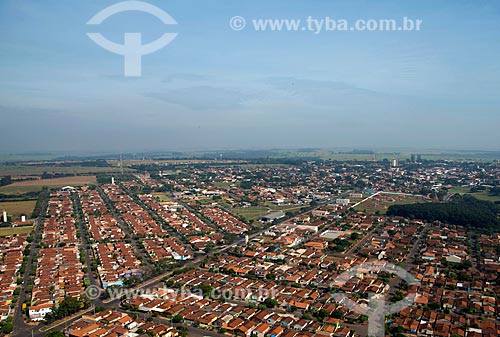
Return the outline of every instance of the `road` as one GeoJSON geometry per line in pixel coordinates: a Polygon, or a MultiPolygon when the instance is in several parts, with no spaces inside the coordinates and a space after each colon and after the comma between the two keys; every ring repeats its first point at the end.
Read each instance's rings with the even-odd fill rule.
{"type": "Polygon", "coordinates": [[[129,190],[122,184],[119,184],[120,187],[141,207],[148,212],[151,217],[157,224],[161,224],[162,228],[168,231],[170,235],[174,236],[181,242],[183,246],[189,253],[192,257],[194,254],[193,250],[190,247],[190,245],[185,244],[186,240],[184,236],[178,232],[175,228],[169,226],[167,222],[152,209],[144,202],[138,197],[129,190]]]}
{"type": "Polygon", "coordinates": [[[379,191],[367,197],[351,206],[349,207],[351,208],[355,209],[354,208],[372,198],[373,198],[378,195],[382,193],[383,192],[379,191]]]}
{"type": "MultiPolygon", "coordinates": [[[[93,311],[93,306],[75,314],[67,318],[55,322],[48,326],[44,325],[30,326],[23,322],[19,325],[24,329],[17,329],[13,336],[18,337],[24,337],[33,334],[34,337],[43,337],[48,331],[55,330],[60,330],[77,320],[83,315],[93,311]]],[[[147,280],[129,289],[127,289],[120,295],[125,296],[146,288],[155,286],[162,283],[164,279],[170,277],[174,271],[168,271],[147,280]]],[[[121,298],[111,298],[104,300],[95,299],[95,305],[99,305],[105,308],[117,308],[120,306],[121,298]]],[[[212,251],[210,254],[221,253],[232,247],[244,244],[246,238],[240,238],[231,244],[212,251]]],[[[190,332],[192,331],[194,336],[220,336],[220,334],[200,329],[190,327],[190,332]]],[[[204,259],[207,255],[201,255],[196,258],[187,262],[183,267],[189,268],[198,266],[204,259]]],[[[329,203],[331,199],[324,201],[312,209],[296,215],[298,216],[310,213],[314,210],[322,207],[329,203]]],[[[270,228],[266,227],[254,233],[249,235],[250,239],[261,235],[270,228]]],[[[99,188],[101,195],[107,204],[110,202],[106,195],[99,188]]],[[[112,206],[113,216],[118,215],[112,206]]],[[[284,219],[278,223],[289,221],[291,219],[284,219]]],[[[339,195],[339,197],[350,192],[350,190],[339,195]]],[[[122,222],[121,225],[127,225],[122,222]]],[[[86,245],[87,249],[90,246],[86,245]]]]}
{"type": "Polygon", "coordinates": [[[114,203],[111,201],[101,187],[97,187],[97,190],[104,201],[107,207],[111,214],[116,220],[118,224],[125,234],[126,234],[130,237],[133,250],[135,255],[142,258],[141,262],[145,262],[150,269],[152,266],[149,256],[143,251],[141,246],[138,242],[137,237],[132,231],[130,227],[123,219],[120,214],[115,207],[114,203]]]}
{"type": "Polygon", "coordinates": [[[342,253],[341,254],[345,256],[352,256],[353,252],[359,248],[365,245],[366,242],[372,238],[373,238],[374,234],[374,232],[377,228],[378,227],[374,225],[364,236],[362,239],[357,242],[346,251],[342,253]]]}
{"type": "MultiPolygon", "coordinates": [[[[152,322],[159,324],[162,324],[167,326],[178,327],[182,327],[186,328],[189,332],[189,336],[198,337],[223,337],[228,335],[222,334],[212,330],[207,330],[182,323],[177,323],[179,324],[172,323],[171,319],[165,318],[167,317],[157,316],[155,317],[148,313],[142,313],[138,316],[142,319],[146,320],[152,316],[152,322]]],[[[132,314],[132,312],[121,307],[118,311],[129,314],[132,314]]]]}
{"type": "Polygon", "coordinates": [[[26,294],[28,287],[31,283],[30,272],[34,264],[34,258],[36,254],[36,247],[38,243],[38,238],[40,233],[40,229],[43,225],[48,199],[48,195],[44,193],[42,205],[40,210],[40,214],[36,222],[33,238],[30,249],[30,253],[23,277],[23,281],[21,289],[16,308],[14,313],[13,320],[14,331],[11,335],[22,337],[28,335],[32,327],[25,323],[22,306],[26,298],[26,294]]]}
{"type": "Polygon", "coordinates": [[[77,217],[78,222],[81,235],[81,246],[85,251],[85,263],[87,267],[87,277],[91,285],[95,286],[99,286],[99,282],[95,278],[91,266],[91,255],[92,249],[88,241],[87,235],[88,235],[87,229],[84,221],[83,214],[81,206],[79,197],[77,193],[72,193],[73,201],[76,209],[77,217]]]}
{"type": "Polygon", "coordinates": [[[431,225],[430,223],[426,223],[423,228],[419,235],[406,259],[406,268],[407,270],[411,269],[411,267],[415,266],[414,261],[417,254],[418,253],[423,241],[426,237],[428,230],[431,225]]]}

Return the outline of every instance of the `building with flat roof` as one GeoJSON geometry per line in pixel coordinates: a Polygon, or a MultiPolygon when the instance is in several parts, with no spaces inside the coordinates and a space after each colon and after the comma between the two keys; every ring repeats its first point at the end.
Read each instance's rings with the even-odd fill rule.
{"type": "Polygon", "coordinates": [[[285,213],[283,211],[279,211],[277,212],[273,212],[261,217],[260,221],[265,222],[272,222],[275,220],[277,220],[285,217],[285,213]]]}

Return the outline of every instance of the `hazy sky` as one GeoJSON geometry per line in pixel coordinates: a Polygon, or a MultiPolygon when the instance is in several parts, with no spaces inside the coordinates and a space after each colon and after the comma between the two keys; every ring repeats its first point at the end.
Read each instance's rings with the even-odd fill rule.
{"type": "Polygon", "coordinates": [[[179,24],[167,25],[148,13],[126,12],[114,15],[97,27],[85,23],[102,9],[120,1],[72,0],[1,0],[0,5],[0,152],[33,151],[130,151],[156,149],[282,148],[355,146],[368,148],[389,147],[500,149],[500,4],[499,0],[479,1],[287,0],[183,0],[147,1],[169,13],[179,24]],[[254,31],[251,19],[305,19],[309,16],[318,19],[391,19],[402,21],[403,17],[423,20],[421,30],[411,32],[323,31],[318,34],[308,31],[280,32],[254,31]],[[104,50],[86,36],[86,32],[98,32],[116,43],[122,43],[126,32],[140,32],[147,43],[167,32],[179,33],[174,41],[164,48],[143,58],[142,78],[126,78],[123,74],[123,57],[104,50]],[[248,23],[242,31],[231,30],[229,20],[234,16],[243,16],[248,23]]]}

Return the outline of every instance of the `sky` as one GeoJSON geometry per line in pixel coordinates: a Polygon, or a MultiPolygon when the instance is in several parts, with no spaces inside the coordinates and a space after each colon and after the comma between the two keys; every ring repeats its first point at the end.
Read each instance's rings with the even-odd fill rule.
{"type": "Polygon", "coordinates": [[[248,149],[268,148],[343,147],[367,148],[419,148],[500,150],[500,1],[472,1],[304,0],[146,0],[168,14],[178,23],[170,26],[148,12],[128,11],[110,16],[99,25],[88,25],[88,21],[101,10],[120,1],[96,0],[1,0],[0,10],[0,153],[60,151],[69,153],[111,151],[248,149]],[[300,20],[304,24],[307,18],[345,20],[350,24],[358,20],[395,19],[399,24],[404,17],[423,20],[419,31],[285,31],[256,31],[252,20],[267,19],[300,20]],[[167,46],[142,58],[142,77],[124,77],[124,57],[105,50],[86,36],[90,32],[100,33],[107,39],[118,44],[124,43],[124,33],[141,33],[143,43],[148,43],[169,32],[179,34],[167,46]],[[229,20],[239,15],[247,21],[243,30],[232,30],[229,20]]]}

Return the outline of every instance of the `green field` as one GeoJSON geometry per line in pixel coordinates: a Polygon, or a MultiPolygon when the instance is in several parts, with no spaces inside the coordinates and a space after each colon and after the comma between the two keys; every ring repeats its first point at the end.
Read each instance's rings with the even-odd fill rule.
{"type": "Polygon", "coordinates": [[[24,226],[22,227],[0,227],[0,237],[12,235],[17,234],[30,234],[33,228],[32,226],[24,226]]]}
{"type": "Polygon", "coordinates": [[[59,188],[70,185],[71,186],[81,186],[91,184],[96,184],[96,176],[69,176],[69,177],[46,179],[24,181],[16,182],[12,184],[0,187],[0,194],[18,195],[30,192],[37,192],[42,191],[43,187],[54,188],[59,188]]]}
{"type": "Polygon", "coordinates": [[[263,216],[272,212],[279,211],[287,212],[289,211],[295,213],[300,212],[304,208],[308,206],[285,205],[279,206],[271,204],[267,204],[266,206],[257,206],[245,207],[227,208],[232,213],[241,216],[248,220],[256,220],[263,216]]]}
{"type": "Polygon", "coordinates": [[[498,196],[490,195],[488,191],[481,191],[472,193],[470,192],[470,188],[466,187],[456,187],[449,189],[449,193],[466,194],[470,195],[480,200],[490,201],[493,202],[500,201],[500,196],[498,196]]]}
{"type": "Polygon", "coordinates": [[[270,211],[269,209],[265,207],[258,207],[254,206],[252,207],[245,207],[229,208],[229,211],[232,213],[242,217],[248,220],[254,219],[255,220],[271,212],[270,211]]]}
{"type": "Polygon", "coordinates": [[[365,211],[368,213],[376,213],[377,211],[381,214],[385,214],[388,207],[392,205],[403,204],[410,204],[419,202],[423,201],[421,196],[414,196],[392,195],[388,196],[383,194],[382,193],[383,199],[380,199],[378,195],[362,203],[355,207],[355,211],[365,211]],[[394,199],[390,201],[388,198],[394,199]]]}
{"type": "Polygon", "coordinates": [[[6,210],[9,216],[11,216],[13,221],[19,221],[21,214],[25,214],[29,218],[31,215],[35,206],[36,202],[35,200],[31,201],[20,201],[4,202],[0,202],[0,211],[6,210]]]}
{"type": "Polygon", "coordinates": [[[153,196],[159,199],[160,202],[167,202],[172,201],[172,200],[167,193],[157,192],[156,193],[152,193],[153,196]]]}

